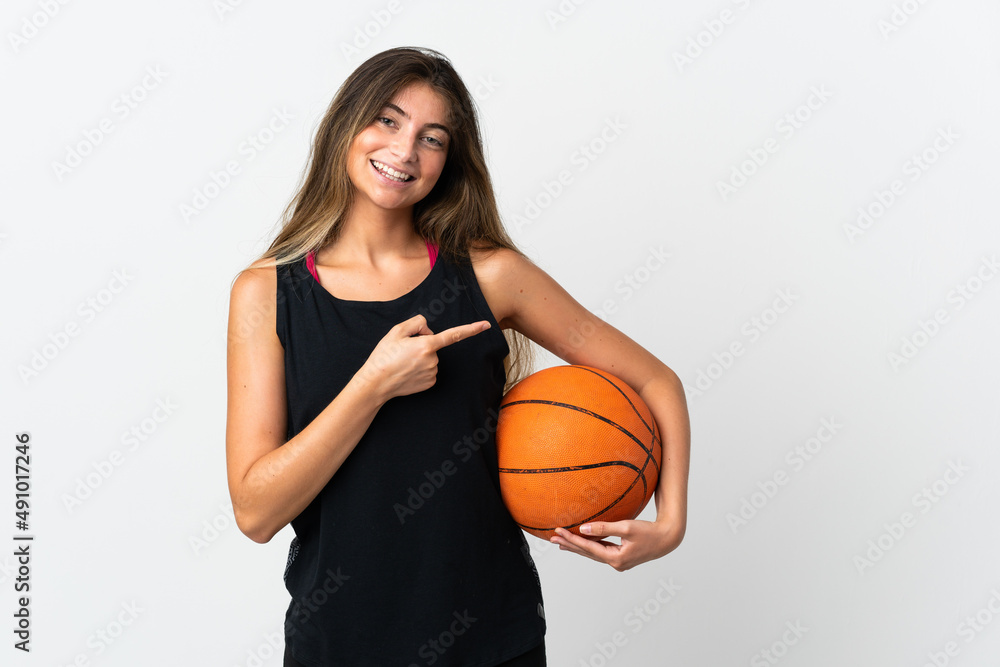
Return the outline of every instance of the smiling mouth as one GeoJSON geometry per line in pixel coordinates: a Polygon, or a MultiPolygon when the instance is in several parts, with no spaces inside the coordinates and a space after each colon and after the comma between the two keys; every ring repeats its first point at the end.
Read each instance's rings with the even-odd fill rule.
{"type": "Polygon", "coordinates": [[[398,182],[407,182],[413,179],[415,177],[396,170],[382,163],[375,160],[370,160],[370,162],[382,175],[391,180],[398,182]]]}

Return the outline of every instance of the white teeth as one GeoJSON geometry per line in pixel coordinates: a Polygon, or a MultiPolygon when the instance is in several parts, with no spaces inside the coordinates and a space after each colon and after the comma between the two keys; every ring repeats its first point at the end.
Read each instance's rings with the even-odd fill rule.
{"type": "Polygon", "coordinates": [[[410,180],[412,177],[402,172],[393,169],[375,160],[371,160],[371,163],[380,171],[385,175],[393,180],[404,182],[410,180]]]}

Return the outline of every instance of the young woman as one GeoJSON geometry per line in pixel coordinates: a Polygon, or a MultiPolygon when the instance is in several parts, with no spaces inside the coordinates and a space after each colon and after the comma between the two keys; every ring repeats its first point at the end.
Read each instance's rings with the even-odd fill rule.
{"type": "Polygon", "coordinates": [[[468,91],[444,55],[428,49],[400,48],[380,53],[361,65],[340,88],[317,131],[304,183],[286,211],[283,228],[264,256],[238,275],[231,291],[228,350],[227,469],[237,525],[253,541],[265,543],[290,522],[295,532],[283,578],[292,598],[285,617],[286,665],[461,665],[471,667],[544,665],[544,612],[539,581],[524,537],[501,502],[493,436],[497,409],[505,388],[530,371],[528,338],[570,362],[604,369],[623,379],[646,400],[662,432],[663,461],[654,521],[593,522],[580,528],[590,539],[560,529],[552,540],[562,548],[624,570],[672,551],[682,541],[686,524],[689,424],[682,384],[671,370],[630,339],[583,308],[552,279],[517,250],[502,227],[484,157],[476,113],[468,91]]]}

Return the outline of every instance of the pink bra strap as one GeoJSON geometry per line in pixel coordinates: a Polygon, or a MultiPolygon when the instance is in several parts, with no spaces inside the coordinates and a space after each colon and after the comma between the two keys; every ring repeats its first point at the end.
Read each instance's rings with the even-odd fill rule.
{"type": "MultiPolygon", "coordinates": [[[[311,250],[306,257],[306,267],[318,283],[319,279],[315,266],[315,253],[311,250]]],[[[438,254],[438,246],[429,241],[425,241],[432,269],[436,261],[438,254]]]]}
{"type": "Polygon", "coordinates": [[[426,243],[430,260],[431,265],[432,269],[437,259],[438,253],[438,247],[434,244],[427,240],[426,243]]]}
{"type": "Polygon", "coordinates": [[[315,266],[314,252],[310,251],[307,255],[306,262],[307,268],[312,275],[315,279],[317,283],[320,282],[315,266]]]}

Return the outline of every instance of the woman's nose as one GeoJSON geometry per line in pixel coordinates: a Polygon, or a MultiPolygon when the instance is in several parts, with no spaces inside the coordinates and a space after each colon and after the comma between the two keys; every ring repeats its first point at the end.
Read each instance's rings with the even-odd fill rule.
{"type": "Polygon", "coordinates": [[[415,154],[415,147],[416,137],[409,133],[400,131],[394,135],[390,147],[391,152],[404,162],[412,160],[415,154]]]}

